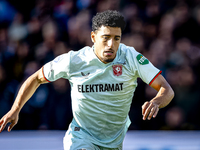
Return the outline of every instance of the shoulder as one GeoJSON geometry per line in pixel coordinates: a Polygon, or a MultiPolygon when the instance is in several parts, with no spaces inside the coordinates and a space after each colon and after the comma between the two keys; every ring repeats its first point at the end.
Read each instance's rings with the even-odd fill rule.
{"type": "Polygon", "coordinates": [[[136,51],[134,47],[128,46],[122,43],[120,43],[120,49],[121,53],[125,53],[126,55],[126,57],[130,57],[132,58],[135,57],[133,58],[138,57],[136,56],[140,54],[140,53],[136,51]]]}
{"type": "Polygon", "coordinates": [[[81,49],[77,51],[75,51],[71,50],[69,53],[69,59],[71,66],[78,67],[80,65],[82,66],[85,62],[89,61],[92,50],[92,48],[88,46],[87,46],[85,47],[84,47],[81,49]]]}
{"type": "Polygon", "coordinates": [[[70,52],[64,53],[58,56],[53,60],[51,60],[55,63],[66,63],[66,61],[77,61],[77,59],[82,57],[83,56],[87,54],[85,53],[89,53],[86,51],[89,51],[90,47],[86,46],[88,47],[85,47],[77,51],[72,50],[68,51],[70,52]]]}
{"type": "Polygon", "coordinates": [[[127,46],[124,44],[120,44],[120,47],[121,55],[124,54],[125,56],[126,61],[131,65],[135,64],[138,65],[136,64],[144,65],[149,63],[149,60],[144,56],[140,53],[136,51],[134,47],[128,46],[127,46]]]}
{"type": "Polygon", "coordinates": [[[86,46],[81,49],[77,51],[72,50],[69,52],[72,58],[73,57],[79,57],[88,55],[89,52],[90,54],[91,48],[92,47],[86,46]]]}

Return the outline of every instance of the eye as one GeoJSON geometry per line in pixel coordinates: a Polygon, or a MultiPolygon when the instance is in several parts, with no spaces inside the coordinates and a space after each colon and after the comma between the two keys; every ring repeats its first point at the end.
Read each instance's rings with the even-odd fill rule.
{"type": "Polygon", "coordinates": [[[108,40],[110,38],[107,36],[103,36],[103,39],[108,40]]]}
{"type": "Polygon", "coordinates": [[[120,40],[120,37],[115,37],[116,42],[117,41],[120,40]]]}

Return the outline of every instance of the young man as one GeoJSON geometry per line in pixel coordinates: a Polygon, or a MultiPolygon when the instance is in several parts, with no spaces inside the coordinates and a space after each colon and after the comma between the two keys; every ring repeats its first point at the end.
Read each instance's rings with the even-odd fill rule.
{"type": "Polygon", "coordinates": [[[33,94],[40,84],[54,81],[60,78],[68,79],[71,85],[73,117],[74,117],[64,138],[64,146],[65,150],[81,150],[118,149],[118,150],[122,149],[122,143],[129,126],[130,122],[128,115],[134,91],[137,85],[137,78],[139,77],[145,82],[158,91],[157,95],[152,100],[145,102],[142,108],[143,119],[150,119],[156,116],[160,108],[165,107],[172,100],[174,93],[170,86],[160,73],[162,72],[154,67],[143,55],[139,53],[133,48],[120,43],[122,31],[125,27],[124,17],[118,11],[105,11],[96,15],[92,21],[92,27],[91,38],[94,44],[93,47],[85,47],[78,51],[69,51],[71,52],[59,56],[52,61],[44,65],[42,68],[27,79],[22,86],[11,109],[0,121],[1,126],[0,131],[4,129],[7,123],[11,121],[11,125],[7,128],[9,132],[17,122],[19,113],[23,106],[33,94]]]}

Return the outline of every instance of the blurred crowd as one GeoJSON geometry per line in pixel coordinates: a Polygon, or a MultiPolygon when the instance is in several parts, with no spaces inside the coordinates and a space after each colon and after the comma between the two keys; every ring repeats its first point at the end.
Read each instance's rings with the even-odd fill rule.
{"type": "MultiPolygon", "coordinates": [[[[160,110],[157,118],[150,121],[142,121],[141,107],[143,103],[155,96],[156,91],[148,86],[141,79],[137,79],[139,84],[134,96],[130,113],[130,118],[132,122],[130,130],[200,130],[200,79],[200,0],[28,0],[0,0],[0,117],[2,117],[11,107],[18,91],[24,80],[45,64],[53,59],[57,56],[72,50],[78,50],[85,46],[93,46],[90,38],[91,26],[91,18],[97,13],[109,9],[120,11],[125,17],[127,24],[122,37],[122,43],[132,46],[146,57],[158,68],[162,70],[162,74],[170,84],[174,90],[175,96],[173,100],[167,107],[160,110]]],[[[66,130],[72,118],[70,92],[70,86],[68,80],[60,79],[51,83],[41,85],[31,99],[25,105],[21,111],[19,121],[14,129],[66,130]]]]}

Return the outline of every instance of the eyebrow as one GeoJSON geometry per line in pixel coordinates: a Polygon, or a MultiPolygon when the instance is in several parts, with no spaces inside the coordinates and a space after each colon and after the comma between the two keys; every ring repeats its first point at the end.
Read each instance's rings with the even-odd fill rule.
{"type": "MultiPolygon", "coordinates": [[[[106,34],[101,35],[104,36],[110,36],[112,35],[106,34]]],[[[122,36],[116,35],[114,36],[116,37],[120,37],[122,36]]]]}

